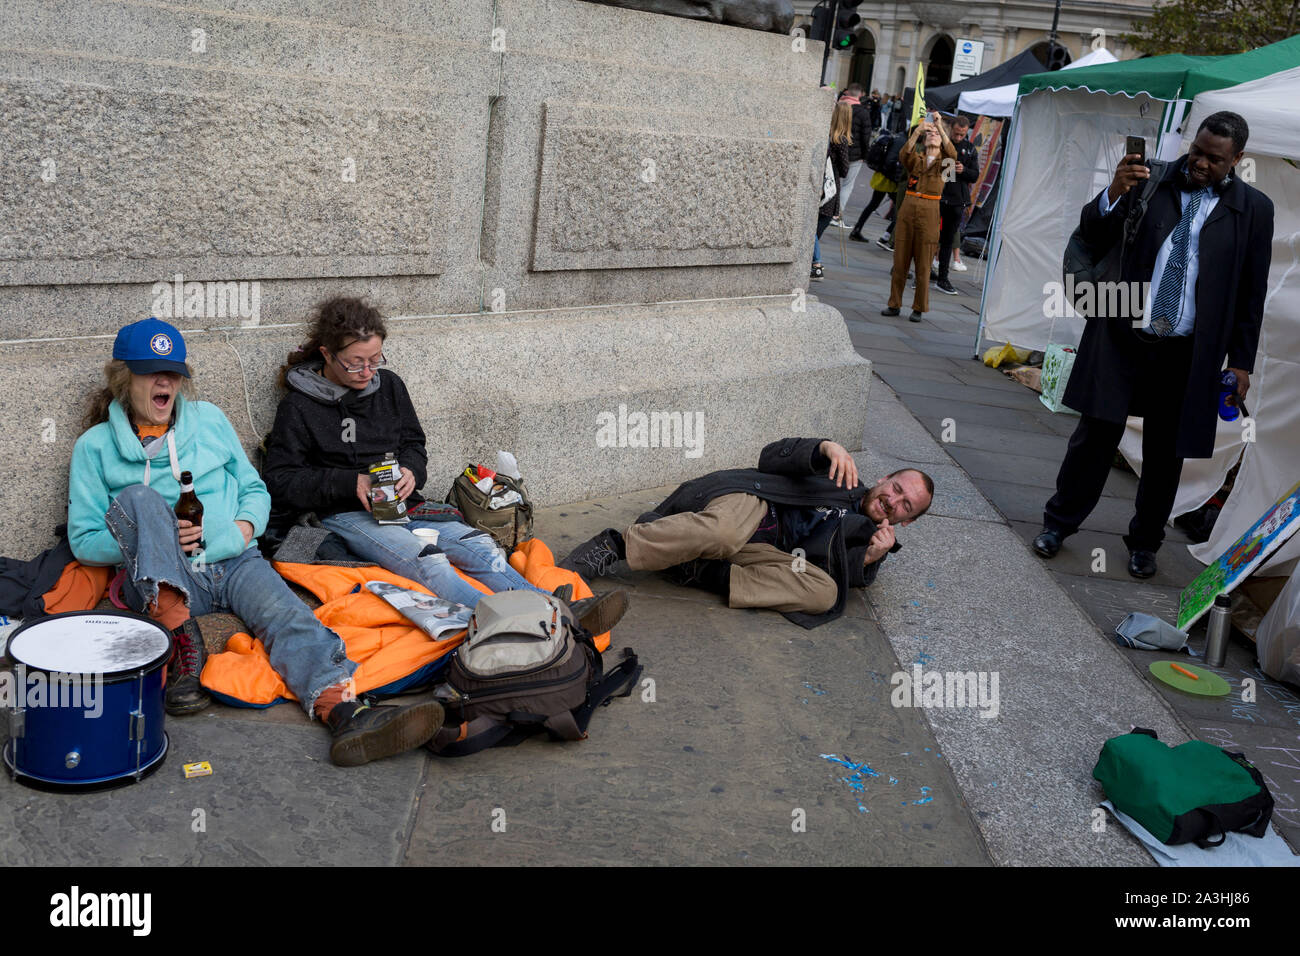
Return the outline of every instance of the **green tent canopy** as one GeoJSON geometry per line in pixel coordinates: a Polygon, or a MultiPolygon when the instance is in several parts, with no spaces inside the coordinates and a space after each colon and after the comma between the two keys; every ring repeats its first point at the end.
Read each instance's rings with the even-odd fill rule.
{"type": "Polygon", "coordinates": [[[1135,96],[1145,93],[1152,98],[1167,101],[1192,99],[1201,92],[1225,88],[1285,70],[1300,66],[1300,33],[1283,41],[1240,54],[1219,56],[1195,56],[1175,54],[1122,61],[1071,70],[1031,74],[1020,78],[1019,95],[1041,90],[1070,90],[1077,89],[1135,96]]]}

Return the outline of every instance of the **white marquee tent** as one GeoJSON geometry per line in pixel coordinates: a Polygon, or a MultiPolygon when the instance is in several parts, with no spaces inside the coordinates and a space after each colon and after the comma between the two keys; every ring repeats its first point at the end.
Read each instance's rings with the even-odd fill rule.
{"type": "MultiPolygon", "coordinates": [[[[964,92],[959,96],[959,109],[964,112],[993,117],[1008,117],[1013,114],[1019,90],[1019,82],[987,89],[964,92]]],[[[1117,58],[1102,46],[1062,68],[1068,70],[1100,64],[1117,62],[1117,58]]]]}

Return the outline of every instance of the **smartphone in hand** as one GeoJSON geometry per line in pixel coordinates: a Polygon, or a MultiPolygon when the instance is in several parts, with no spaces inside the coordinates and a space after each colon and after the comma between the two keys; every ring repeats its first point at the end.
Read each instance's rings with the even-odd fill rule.
{"type": "Polygon", "coordinates": [[[1125,155],[1138,154],[1139,158],[1134,162],[1139,165],[1145,163],[1145,138],[1137,136],[1126,136],[1125,151],[1125,155]]]}

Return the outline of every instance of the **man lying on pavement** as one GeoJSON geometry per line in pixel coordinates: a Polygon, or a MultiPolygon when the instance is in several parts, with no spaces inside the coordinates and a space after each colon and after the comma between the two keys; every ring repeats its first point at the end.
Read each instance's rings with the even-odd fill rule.
{"type": "Polygon", "coordinates": [[[669,570],[673,581],[722,594],[731,608],[771,608],[807,629],[834,619],[843,612],[849,587],[865,587],[874,580],[886,555],[898,549],[893,528],[919,518],[931,505],[934,481],[918,469],[902,469],[869,486],[860,483],[855,462],[844,447],[830,440],[789,438],[769,444],[760,455],[758,468],[718,471],[687,482],[626,530],[607,529],[576,548],[560,565],[590,578],[606,575],[618,560],[626,560],[632,570],[669,570]]]}

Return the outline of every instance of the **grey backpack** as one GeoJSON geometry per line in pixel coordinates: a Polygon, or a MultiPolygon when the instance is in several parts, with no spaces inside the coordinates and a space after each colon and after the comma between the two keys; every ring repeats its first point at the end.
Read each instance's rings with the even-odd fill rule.
{"type": "Polygon", "coordinates": [[[617,696],[630,696],[643,668],[630,648],[624,648],[619,664],[606,674],[600,652],[564,601],[532,590],[513,590],[485,596],[477,604],[464,641],[449,664],[445,682],[434,690],[451,721],[426,746],[440,756],[463,756],[497,745],[512,745],[543,731],[556,740],[584,740],[592,712],[617,696]]]}

